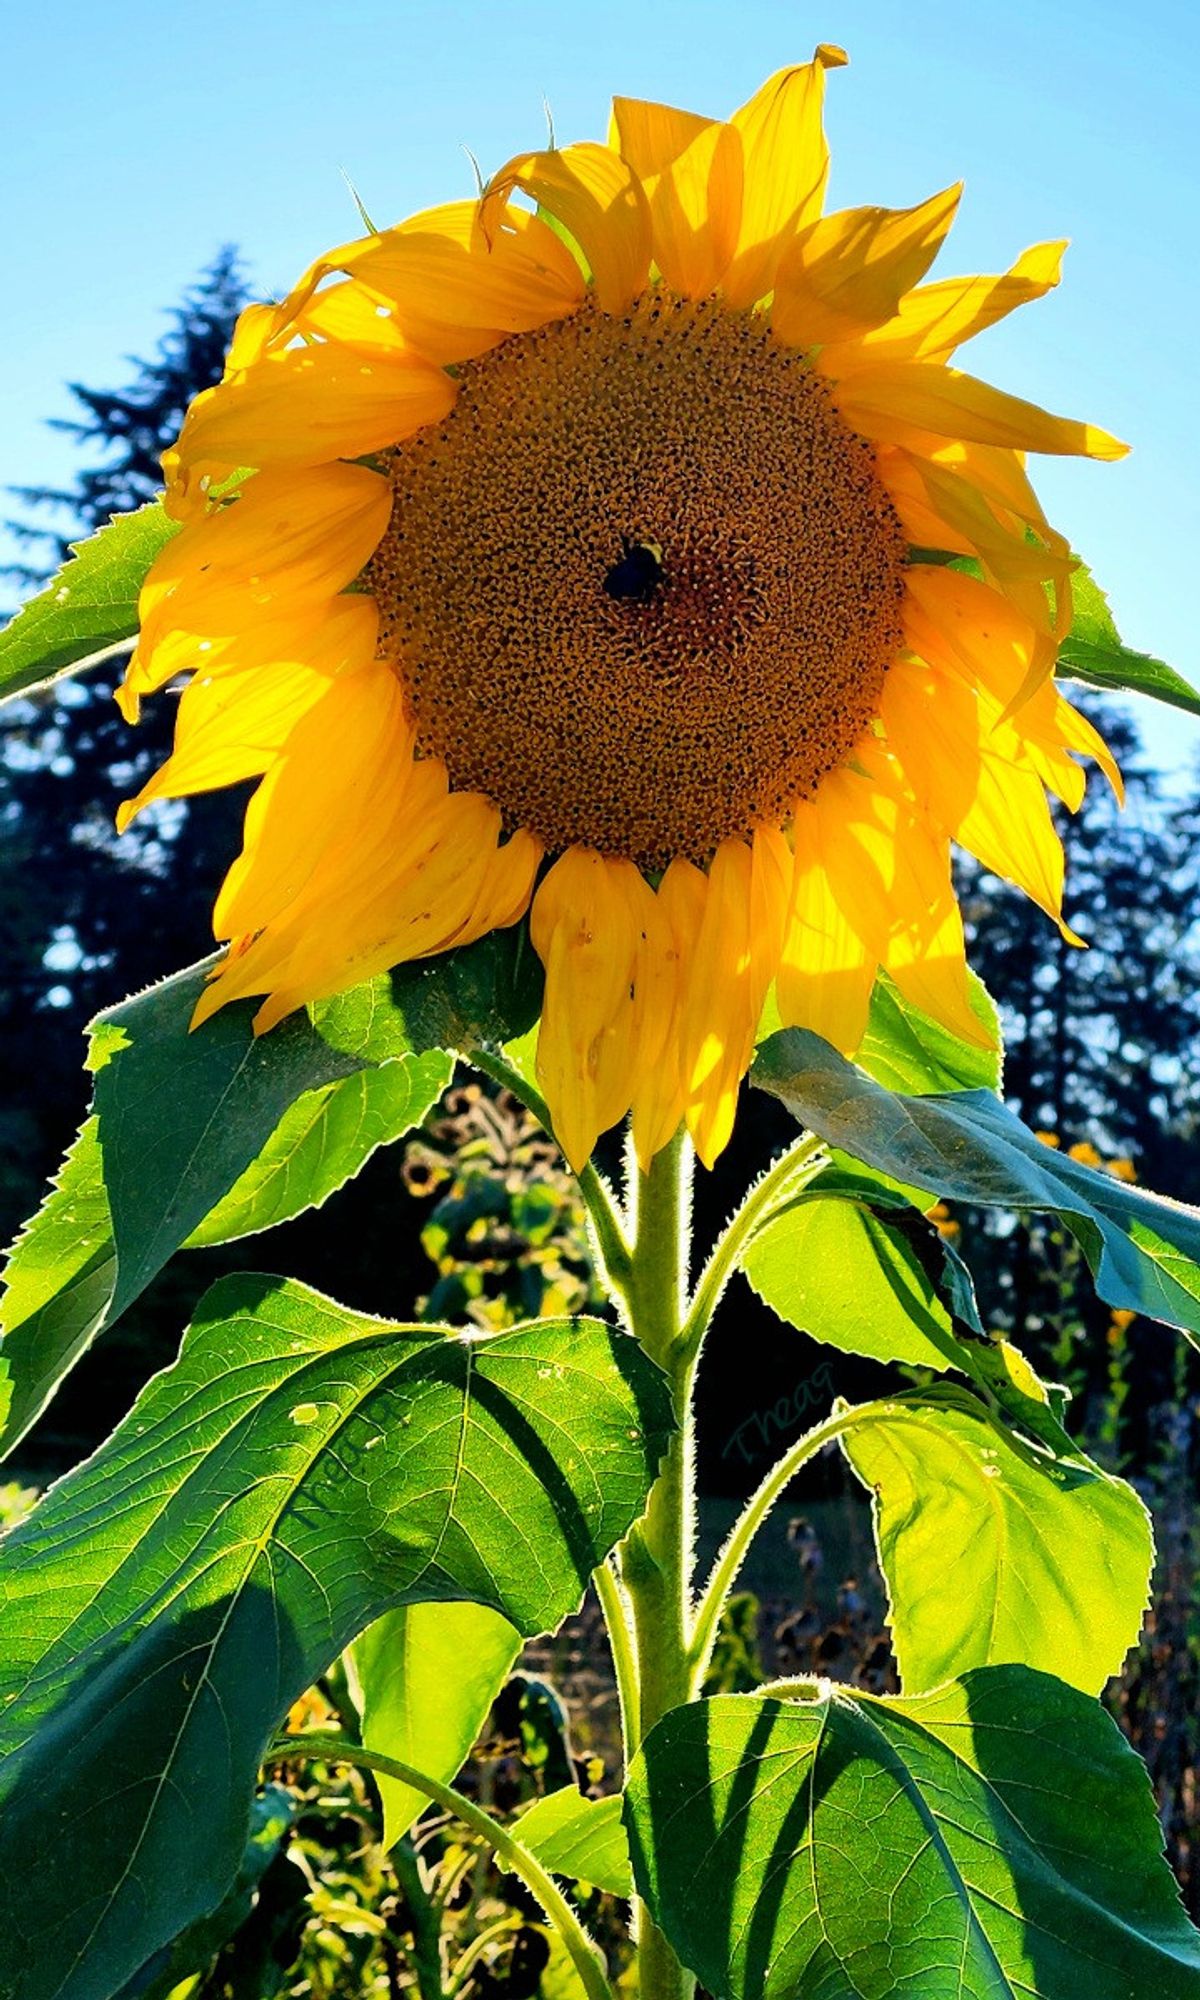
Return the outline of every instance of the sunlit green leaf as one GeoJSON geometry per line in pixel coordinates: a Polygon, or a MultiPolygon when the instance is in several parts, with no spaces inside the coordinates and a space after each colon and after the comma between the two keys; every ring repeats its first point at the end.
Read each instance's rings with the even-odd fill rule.
{"type": "Polygon", "coordinates": [[[1013,1663],[1039,1668],[1095,1695],[1116,1672],[1136,1640],[1147,1605],[1153,1550],[1149,1516],[1133,1488],[1074,1453],[1065,1458],[1020,1445],[988,1422],[982,1407],[907,1396],[873,1407],[842,1439],[842,1449],[872,1492],[880,1560],[889,1595],[893,1641],[906,1693],[925,1692],[973,1667],[1013,1663]]]}
{"type": "Polygon", "coordinates": [[[803,1124],[870,1165],[946,1199],[1014,1209],[1058,1212],[1079,1236],[1100,1296],[1113,1306],[1140,1312],[1200,1337],[1200,1213],[1090,1168],[1042,1144],[991,1092],[966,1091],[934,1096],[907,1096],[884,1089],[808,1031],[790,1030],[778,1034],[760,1049],[752,1074],[754,1081],[780,1098],[803,1124]]]}
{"type": "Polygon", "coordinates": [[[881,1218],[864,1204],[829,1197],[794,1202],[753,1237],[741,1265],[755,1292],[788,1324],[848,1352],[942,1370],[964,1366],[963,1351],[929,1268],[940,1256],[940,1245],[932,1227],[914,1216],[912,1227],[881,1218]]]}
{"type": "Polygon", "coordinates": [[[162,547],[178,531],[159,501],[114,518],[89,539],[73,546],[75,553],[40,594],[27,602],[0,635],[0,700],[34,689],[74,670],[83,670],[105,658],[137,632],[137,599],[147,571],[162,547]]]}
{"type": "MultiPolygon", "coordinates": [[[[463,1765],[520,1650],[521,1638],[509,1620],[489,1606],[470,1602],[436,1603],[414,1603],[386,1613],[355,1640],[347,1653],[347,1665],[360,1715],[362,1742],[369,1749],[416,1767],[439,1782],[451,1782],[463,1765]]],[[[384,1811],[384,1848],[392,1848],[429,1803],[426,1793],[380,1773],[375,1777],[384,1811]]]]}
{"type": "Polygon", "coordinates": [[[1200,692],[1163,661],[1125,646],[1121,639],[1107,599],[1086,567],[1081,565],[1073,574],[1074,615],[1071,631],[1060,650],[1056,672],[1061,677],[1102,689],[1144,695],[1178,709],[1200,715],[1200,692]]]}
{"type": "Polygon", "coordinates": [[[615,1895],[630,1897],[633,1892],[627,1836],[623,1825],[621,1796],[589,1799],[573,1787],[565,1787],[540,1798],[519,1817],[514,1830],[521,1843],[556,1875],[584,1882],[615,1895]]]}
{"type": "Polygon", "coordinates": [[[969,1044],[907,1003],[886,975],[880,975],[873,991],[867,1029],[856,1056],[856,1063],[886,1087],[920,1094],[977,1088],[998,1090],[1001,1082],[1003,1057],[999,1016],[987,989],[974,973],[968,974],[971,1009],[988,1038],[988,1047],[969,1044]]]}
{"type": "Polygon", "coordinates": [[[884,1701],[832,1686],[814,1701],[727,1695],[676,1709],[652,1730],[629,1775],[627,1813],[635,1878],[658,1924],[710,1993],[741,2000],[1144,2000],[1195,2000],[1200,1991],[1200,1936],[1186,1919],[1165,1860],[1151,1786],[1141,1764],[1099,1704],[1062,1682],[1022,1666],[980,1668],[932,1695],[884,1701]]]}
{"type": "Polygon", "coordinates": [[[487,1339],[366,1319],[279,1278],[224,1279],[204,1299],[176,1366],[152,1380],[121,1429],[83,1466],[58,1484],[0,1546],[0,1988],[29,2000],[106,2000],[167,1941],[222,1902],[243,1856],[256,1768],[286,1709],[362,1629],[397,1605],[462,1598],[490,1606],[527,1636],[553,1627],[578,1604],[591,1570],[639,1515],[672,1422],[666,1380],[630,1338],[590,1320],[539,1322],[487,1339]]]}

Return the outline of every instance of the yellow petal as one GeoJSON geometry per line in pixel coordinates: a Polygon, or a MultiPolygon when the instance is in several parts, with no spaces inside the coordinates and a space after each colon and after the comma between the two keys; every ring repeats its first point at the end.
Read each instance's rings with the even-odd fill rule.
{"type": "Polygon", "coordinates": [[[511,206],[489,211],[490,221],[485,224],[481,202],[458,202],[430,210],[348,251],[341,266],[390,301],[395,328],[407,343],[438,364],[457,362],[482,353],[508,335],[527,331],[571,314],[584,297],[584,279],[567,246],[541,218],[511,206]]]}
{"type": "Polygon", "coordinates": [[[338,869],[327,868],[302,912],[290,913],[278,928],[291,949],[271,980],[270,997],[255,1019],[255,1031],[262,1034],[297,1006],[333,994],[392,967],[462,945],[480,933],[471,927],[482,884],[493,860],[500,819],[496,809],[478,793],[448,793],[433,811],[413,820],[408,841],[377,852],[370,867],[344,856],[338,869]]]}
{"type": "Polygon", "coordinates": [[[543,843],[526,829],[517,829],[507,840],[497,846],[489,861],[467,927],[473,938],[494,929],[507,928],[521,918],[529,906],[538,870],[544,855],[543,843]]]}
{"type": "Polygon", "coordinates": [[[304,337],[315,336],[321,340],[396,356],[413,352],[412,344],[406,340],[398,325],[394,308],[380,293],[356,279],[347,278],[315,294],[295,320],[295,332],[304,337]]]}
{"type": "Polygon", "coordinates": [[[1019,886],[1072,937],[1061,918],[1064,872],[1062,846],[1052,820],[1041,781],[1013,735],[998,732],[996,706],[941,670],[898,664],[889,671],[880,705],[887,737],[922,808],[988,868],[1019,886]]]}
{"type": "Polygon", "coordinates": [[[906,641],[926,661],[964,675],[972,684],[985,687],[1005,709],[1033,697],[1038,686],[1046,686],[1053,669],[1055,648],[1044,646],[1042,635],[1022,607],[984,582],[943,566],[916,564],[909,566],[903,615],[906,641]]]}
{"type": "Polygon", "coordinates": [[[953,221],[961,194],[961,182],[912,209],[898,210],[870,207],[842,211],[810,223],[785,247],[778,264],[771,315],[772,328],[783,342],[803,348],[856,335],[893,317],[904,294],[917,284],[935,257],[953,221]]]}
{"type": "Polygon", "coordinates": [[[382,661],[374,667],[335,679],[322,699],[303,717],[247,807],[244,848],[221,889],[213,919],[217,936],[228,938],[262,929],[296,900],[316,870],[338,852],[362,847],[382,818],[383,808],[401,797],[411,765],[411,727],[405,717],[402,690],[394,673],[382,661]]]}
{"type": "Polygon", "coordinates": [[[1098,427],[1053,415],[959,371],[929,362],[879,361],[859,369],[836,385],[835,398],[846,420],[866,436],[919,448],[923,432],[1056,455],[1067,454],[1110,460],[1125,456],[1129,448],[1098,427]]]}
{"type": "Polygon", "coordinates": [[[750,847],[740,840],[727,840],[718,847],[711,866],[704,912],[689,971],[682,1026],[682,1061],[687,1094],[686,1118],[701,1161],[710,1167],[726,1144],[733,1127],[739,1085],[752,1060],[755,1034],[766,996],[778,968],[791,884],[790,856],[780,834],[760,829],[750,847]]]}
{"type": "Polygon", "coordinates": [[[174,751],[133,800],[122,805],[116,818],[119,833],[152,799],[186,796],[264,774],[295,725],[326,692],[334,675],[374,663],[379,619],[373,599],[361,597],[339,600],[314,632],[308,627],[261,627],[241,640],[224,642],[210,671],[198,671],[182,694],[176,719],[174,751]]]}
{"type": "Polygon", "coordinates": [[[301,472],[271,470],[246,481],[232,501],[182,529],[162,551],[148,572],[139,603],[143,627],[137,656],[149,658],[166,632],[178,628],[209,636],[229,636],[261,618],[288,616],[293,608],[333,597],[359,574],[381,538],[391,512],[391,489],[387,481],[365,467],[338,464],[301,472]]]}
{"type": "Polygon", "coordinates": [[[490,180],[481,210],[483,227],[490,232],[500,227],[510,195],[521,189],[552,214],[578,245],[592,276],[597,302],[606,313],[622,314],[647,281],[651,250],[650,212],[638,178],[624,160],[603,145],[586,142],[559,150],[516,156],[490,180]]]}
{"type": "Polygon", "coordinates": [[[190,466],[228,462],[260,466],[311,467],[380,450],[447,416],[457,392],[451,376],[413,353],[370,354],[327,341],[270,353],[191,403],[178,448],[190,466]]]}
{"type": "Polygon", "coordinates": [[[1006,274],[942,280],[909,293],[901,302],[893,319],[868,332],[860,340],[827,352],[820,364],[835,376],[880,359],[944,361],[963,343],[1022,305],[1043,296],[1059,283],[1065,242],[1051,242],[1031,247],[1006,274]]]}
{"type": "Polygon", "coordinates": [[[742,200],[742,146],[735,128],[656,104],[616,97],[613,104],[615,146],[640,179],[650,208],[654,260],[667,283],[682,296],[697,298],[710,294],[720,282],[736,247],[742,200]]]}
{"type": "Polygon", "coordinates": [[[772,290],[779,256],[790,236],[821,213],[830,160],[822,123],[825,71],[848,61],[842,50],[823,44],[809,63],[777,71],[732,118],[743,145],[743,204],[737,251],[722,285],[727,302],[736,309],[749,306],[772,290]]]}
{"type": "Polygon", "coordinates": [[[702,871],[683,858],[672,861],[658,888],[656,900],[663,927],[661,934],[661,963],[645,1007],[649,1015],[657,1009],[661,1018],[647,1020],[646,1048],[659,1051],[639,1066],[639,1077],[632,1104],[633,1134],[639,1165],[646,1173],[654,1156],[672,1139],[685,1112],[686,1092],[682,1064],[682,1018],[691,954],[700,932],[708,884],[702,871]]]}
{"type": "Polygon", "coordinates": [[[835,893],[825,857],[830,844],[845,840],[845,827],[838,810],[840,798],[827,782],[813,801],[798,805],[793,826],[794,868],[792,891],[776,990],[782,1024],[811,1029],[848,1056],[856,1050],[864,1034],[878,960],[849,921],[835,893]]]}
{"type": "Polygon", "coordinates": [[[553,1116],[555,1136],[576,1173],[591,1155],[599,1134],[621,1119],[631,1102],[634,1084],[634,988],[642,924],[630,892],[636,868],[586,848],[573,846],[562,855],[542,881],[532,902],[531,938],[545,968],[546,983],[537,1054],[537,1075],[553,1116]]]}

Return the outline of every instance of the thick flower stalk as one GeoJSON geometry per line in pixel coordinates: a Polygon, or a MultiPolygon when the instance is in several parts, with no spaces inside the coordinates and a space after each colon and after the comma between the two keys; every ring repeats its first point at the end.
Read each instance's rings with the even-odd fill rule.
{"type": "Polygon", "coordinates": [[[123,812],[123,823],[152,800],[256,778],[243,843],[215,906],[215,934],[229,945],[196,1014],[259,995],[258,1026],[388,968],[528,917],[547,976],[537,1068],[561,1144],[575,1168],[627,1113],[644,1169],[685,1122],[706,1164],[724,1147],[764,1006],[854,1052],[881,968],[916,1007],[977,1042],[949,856],[956,841],[1062,922],[1063,860],[1046,793],[1077,809],[1088,755],[1120,786],[1106,746],[1052,683],[1057,646],[1070,623],[1070,550],[1044,516],[1026,473],[1026,452],[1119,457],[1115,439],[990,387],[954,365],[963,342],[1057,283],[1062,244],[1037,245],[1000,276],[924,280],[956,213],[957,187],[908,210],[822,211],[829,163],[821,111],[826,73],[846,58],[823,46],[810,63],[779,72],[728,123],[618,98],[608,141],[516,156],[481,193],[329,252],[281,303],[242,316],[223,383],[194,402],[168,464],[168,505],[182,526],[150,571],[123,706],[186,673],[173,756],[123,812]]]}

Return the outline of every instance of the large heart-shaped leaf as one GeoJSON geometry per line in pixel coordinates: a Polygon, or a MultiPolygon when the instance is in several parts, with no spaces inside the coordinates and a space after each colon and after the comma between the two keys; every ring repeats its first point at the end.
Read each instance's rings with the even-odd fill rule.
{"type": "Polygon", "coordinates": [[[802,1123],[869,1165],[944,1198],[1012,1209],[1060,1213],[1080,1239],[1100,1296],[1112,1306],[1137,1311],[1200,1337],[1200,1213],[1121,1182],[1044,1145],[989,1091],[962,1091],[944,1095],[910,1096],[885,1090],[809,1031],[787,1030],[772,1037],[760,1050],[751,1077],[781,1099],[802,1123]]]}
{"type": "Polygon", "coordinates": [[[204,1299],[176,1365],[150,1383],[124,1424],[87,1464],[58,1485],[0,1547],[0,1992],[20,2000],[105,2000],[166,1941],[220,1903],[240,1866],[257,1764],[286,1708],[370,1621],[401,1604],[464,1598],[491,1607],[526,1635],[552,1627],[579,1602],[588,1574],[639,1514],[672,1423],[666,1380],[631,1339],[595,1321],[542,1321],[489,1339],[369,1320],[278,1278],[224,1279],[204,1299]]]}
{"type": "Polygon", "coordinates": [[[918,1694],[976,1667],[1014,1662],[1052,1673],[1089,1693],[1098,1693],[1136,1641],[1148,1600],[1153,1548],[1149,1515],[1132,1487],[1077,1455],[1062,1457],[1016,1442],[967,1399],[906,1397],[864,1408],[863,1421],[842,1435],[842,1449],[872,1492],[879,1556],[889,1595],[893,1640],[905,1691],[918,1694]]]}
{"type": "Polygon", "coordinates": [[[35,689],[73,670],[84,670],[108,657],[138,631],[137,600],[148,568],[164,545],[179,530],[158,501],[126,514],[118,515],[86,541],[73,545],[73,558],[58,571],[45,590],[25,604],[0,635],[0,700],[35,689]]]}
{"type": "Polygon", "coordinates": [[[99,1332],[129,1306],[182,1244],[213,1245],[269,1227],[323,1200],[360,1170],[377,1146],[394,1141],[424,1116],[450,1078],[453,1051],[498,1042],[533,1019],[541,1000],[537,958],[522,933],[498,931],[461,951],[386,974],[254,1038],[252,1002],[231,1004],[193,1035],[190,1018],[213,961],[189,969],[100,1015],[91,1032],[96,1114],[79,1135],[44,1206],[19,1238],[7,1267],[0,1322],[13,1393],[0,1444],[7,1449],[28,1430],[60,1380],[99,1332]]]}
{"type": "Polygon", "coordinates": [[[1059,1681],[1020,1666],[981,1668],[930,1696],[883,1701],[831,1687],[816,1701],[722,1696],[674,1710],[651,1732],[631,1772],[626,1797],[635,1880],[667,1938],[712,1994],[742,2000],[1153,2000],[1195,2000],[1200,1991],[1200,1936],[1187,1921],[1166,1863],[1149,1781],[1141,1764],[1099,1704],[1059,1681]]]}
{"type": "MultiPolygon", "coordinates": [[[[489,1606],[470,1602],[411,1603],[386,1613],[354,1641],[345,1658],[360,1717],[362,1741],[367,1748],[411,1766],[444,1784],[455,1779],[520,1651],[521,1637],[509,1620],[489,1606]]],[[[375,1776],[383,1809],[383,1845],[390,1850],[427,1806],[429,1797],[399,1779],[379,1773],[375,1776]]]]}

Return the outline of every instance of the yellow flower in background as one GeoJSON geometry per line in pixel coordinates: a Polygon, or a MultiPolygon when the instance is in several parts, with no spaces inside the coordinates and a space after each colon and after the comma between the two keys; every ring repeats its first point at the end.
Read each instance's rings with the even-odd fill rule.
{"type": "Polygon", "coordinates": [[[1106,746],[1052,684],[1056,648],[1070,621],[1069,547],[1044,517],[1025,472],[1026,451],[1117,458],[1125,448],[1091,425],[1049,415],[958,370],[960,344],[1058,282],[1061,243],[1030,249],[1004,275],[923,282],[956,213],[957,187],[911,209],[822,212],[829,160],[821,122],[825,72],[846,58],[822,47],[810,63],[778,73],[728,123],[618,98],[608,142],[519,155],[482,192],[328,253],[283,301],[242,315],[222,384],[195,401],[167,463],[169,508],[184,525],[149,573],[123,707],[185,672],[173,756],[122,814],[122,826],[147,802],[257,777],[243,843],[215,906],[215,934],[229,945],[196,1019],[240,996],[263,996],[256,1027],[403,961],[439,952],[529,915],[547,977],[537,1070],[573,1165],[628,1111],[644,1164],[685,1120],[706,1163],[723,1148],[770,987],[781,1017],[855,1050],[880,968],[918,1008],[976,1042],[949,848],[955,839],[1061,921],[1063,860],[1045,792],[1078,808],[1086,753],[1120,786],[1106,746]]]}

